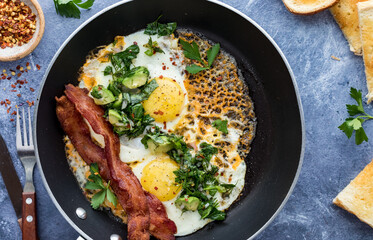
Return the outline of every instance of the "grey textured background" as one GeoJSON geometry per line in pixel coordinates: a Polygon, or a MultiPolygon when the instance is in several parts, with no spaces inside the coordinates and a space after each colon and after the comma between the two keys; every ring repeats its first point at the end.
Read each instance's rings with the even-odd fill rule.
{"type": "MultiPolygon", "coordinates": [[[[373,239],[373,230],[352,215],[334,206],[332,200],[364,167],[373,156],[371,141],[357,146],[337,128],[347,116],[344,104],[353,102],[349,95],[349,87],[361,88],[364,96],[367,92],[362,58],[352,54],[340,30],[329,12],[325,11],[313,16],[296,16],[288,12],[280,0],[223,0],[228,4],[241,11],[262,26],[277,43],[287,57],[296,77],[304,110],[306,127],[306,148],[303,166],[298,182],[288,202],[275,220],[256,239],[373,239]],[[340,61],[332,60],[332,55],[341,59],[340,61]]],[[[84,21],[102,9],[116,2],[115,0],[97,0],[91,10],[82,12],[81,19],[67,19],[56,15],[52,0],[41,0],[41,4],[45,15],[46,23],[45,34],[40,44],[32,54],[19,61],[8,63],[0,63],[0,69],[14,69],[18,65],[25,67],[26,62],[30,62],[32,70],[22,75],[19,79],[27,79],[30,83],[19,89],[17,93],[11,92],[11,86],[18,78],[7,80],[0,80],[0,101],[7,97],[12,103],[11,113],[17,104],[21,104],[28,100],[35,101],[41,80],[50,61],[55,53],[68,36],[84,21]],[[36,64],[40,65],[41,69],[37,71],[36,64]],[[30,92],[30,87],[35,88],[35,92],[30,92]],[[22,97],[16,97],[20,91],[22,97]]],[[[54,206],[43,185],[37,167],[34,174],[37,196],[38,228],[40,239],[75,239],[78,235],[72,227],[67,223],[54,206]]],[[[0,179],[0,239],[22,239],[13,209],[1,178],[0,179]]],[[[12,155],[17,172],[23,183],[24,179],[23,167],[15,156],[15,123],[10,122],[11,115],[6,113],[6,108],[0,105],[0,131],[6,141],[12,155]]],[[[366,122],[365,127],[368,137],[373,138],[373,122],[366,122]]],[[[373,113],[372,106],[363,105],[369,113],[373,113]]]]}

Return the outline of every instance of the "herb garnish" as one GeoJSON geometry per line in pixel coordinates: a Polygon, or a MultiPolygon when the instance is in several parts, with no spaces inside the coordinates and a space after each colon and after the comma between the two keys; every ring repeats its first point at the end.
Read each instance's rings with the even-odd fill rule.
{"type": "Polygon", "coordinates": [[[86,189],[95,190],[101,190],[93,195],[91,204],[92,208],[97,209],[105,200],[105,198],[115,206],[117,205],[117,198],[114,193],[110,190],[109,185],[110,187],[110,180],[105,187],[102,178],[99,172],[97,163],[94,163],[90,165],[90,171],[91,173],[88,179],[91,180],[86,183],[85,187],[86,189]]]}
{"type": "Polygon", "coordinates": [[[182,46],[184,51],[183,52],[185,57],[194,60],[198,61],[202,66],[201,66],[194,64],[191,65],[186,67],[186,69],[189,73],[194,74],[195,74],[201,71],[209,69],[212,65],[220,49],[220,44],[218,43],[213,46],[207,50],[207,65],[204,60],[202,60],[200,53],[199,48],[196,42],[194,41],[190,43],[181,39],[179,41],[182,46]]]}
{"type": "MultiPolygon", "coordinates": [[[[214,197],[218,191],[225,196],[230,194],[235,185],[222,183],[218,179],[218,167],[210,163],[210,161],[214,155],[218,153],[218,149],[211,145],[204,142],[199,145],[200,150],[193,156],[190,149],[184,141],[182,136],[177,136],[173,134],[169,134],[161,131],[159,127],[155,127],[149,131],[142,140],[142,142],[147,149],[149,141],[152,141],[156,145],[170,144],[171,150],[167,151],[168,156],[179,164],[180,168],[174,172],[176,176],[175,182],[182,186],[182,191],[178,200],[175,201],[181,202],[185,199],[189,199],[190,197],[197,198],[199,202],[197,209],[202,219],[208,218],[214,220],[225,220],[225,213],[217,209],[218,207],[218,203],[214,197]]],[[[181,210],[186,211],[191,209],[181,203],[179,207],[185,207],[181,210]]]]}
{"type": "Polygon", "coordinates": [[[225,134],[228,134],[227,124],[228,122],[227,120],[223,120],[223,121],[219,119],[216,120],[212,123],[213,127],[214,127],[220,131],[225,134]]]}
{"type": "Polygon", "coordinates": [[[144,32],[144,34],[150,35],[154,35],[158,34],[158,36],[166,36],[171,34],[176,30],[177,24],[176,22],[173,22],[165,24],[159,23],[158,21],[162,16],[161,14],[154,22],[147,24],[147,26],[144,32]]]}
{"type": "Polygon", "coordinates": [[[339,126],[338,128],[344,132],[349,139],[352,135],[355,130],[355,143],[358,145],[362,143],[364,141],[368,141],[368,137],[367,137],[362,125],[366,120],[373,119],[373,116],[366,114],[362,104],[362,95],[361,91],[351,87],[350,91],[350,95],[357,103],[357,105],[352,105],[346,104],[346,107],[348,112],[351,117],[350,118],[346,118],[344,123],[339,126]],[[359,115],[359,116],[352,118],[352,116],[356,116],[354,115],[359,115]]]}
{"type": "Polygon", "coordinates": [[[164,51],[159,47],[157,42],[155,41],[153,42],[151,37],[149,37],[148,43],[144,45],[144,47],[149,48],[149,49],[145,51],[145,54],[149,56],[151,56],[157,53],[157,52],[160,53],[164,53],[164,51]]]}
{"type": "Polygon", "coordinates": [[[57,14],[69,18],[80,18],[80,13],[81,13],[78,7],[82,8],[83,9],[87,9],[91,8],[95,0],[88,0],[84,2],[81,1],[83,0],[53,0],[57,14]]]}

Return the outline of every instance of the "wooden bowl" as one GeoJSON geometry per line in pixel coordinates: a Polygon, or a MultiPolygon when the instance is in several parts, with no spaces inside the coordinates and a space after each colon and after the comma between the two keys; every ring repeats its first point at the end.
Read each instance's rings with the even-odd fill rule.
{"type": "Polygon", "coordinates": [[[45,23],[44,15],[41,7],[37,0],[20,0],[30,7],[32,11],[36,16],[36,30],[32,38],[29,42],[21,46],[6,47],[5,49],[0,48],[0,61],[13,61],[18,60],[26,56],[32,52],[36,48],[40,41],[44,33],[45,23]]]}

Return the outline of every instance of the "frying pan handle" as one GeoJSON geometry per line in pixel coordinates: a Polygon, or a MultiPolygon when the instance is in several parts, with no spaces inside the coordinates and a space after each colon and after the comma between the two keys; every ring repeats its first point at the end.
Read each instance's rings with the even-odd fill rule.
{"type": "Polygon", "coordinates": [[[23,193],[22,194],[23,205],[22,212],[22,239],[25,240],[36,240],[38,239],[37,235],[36,220],[36,211],[35,207],[36,205],[36,201],[35,192],[25,192],[23,193]]]}

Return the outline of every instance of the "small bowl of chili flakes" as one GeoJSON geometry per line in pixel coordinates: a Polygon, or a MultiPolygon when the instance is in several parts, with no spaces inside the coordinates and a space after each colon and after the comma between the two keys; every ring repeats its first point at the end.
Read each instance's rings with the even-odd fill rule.
{"type": "Polygon", "coordinates": [[[38,45],[43,35],[45,24],[44,15],[42,9],[37,1],[38,0],[0,0],[0,61],[14,61],[23,58],[32,52],[38,45]]]}

